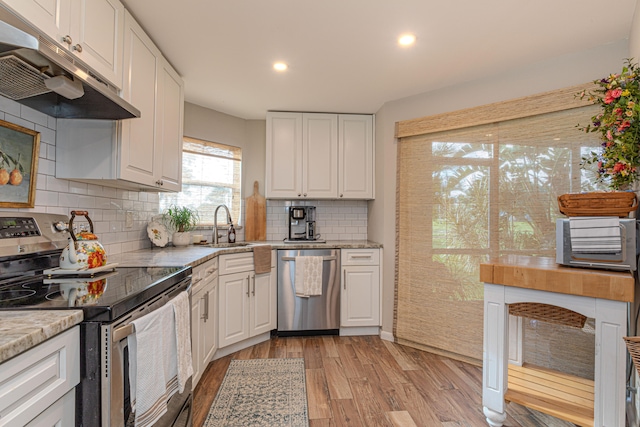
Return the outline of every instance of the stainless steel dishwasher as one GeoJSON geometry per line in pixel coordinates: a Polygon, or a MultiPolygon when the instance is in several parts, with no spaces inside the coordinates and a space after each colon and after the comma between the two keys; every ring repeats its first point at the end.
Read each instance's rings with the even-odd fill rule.
{"type": "Polygon", "coordinates": [[[302,250],[278,250],[278,335],[338,334],[340,324],[340,249],[306,249],[302,250]],[[321,295],[302,297],[296,296],[295,285],[295,272],[296,264],[295,259],[299,256],[323,256],[322,277],[322,290],[321,295]]]}

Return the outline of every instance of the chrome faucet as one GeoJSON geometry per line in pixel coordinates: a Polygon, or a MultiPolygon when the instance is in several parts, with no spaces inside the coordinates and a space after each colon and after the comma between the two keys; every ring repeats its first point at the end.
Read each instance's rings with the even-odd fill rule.
{"type": "Polygon", "coordinates": [[[219,243],[219,239],[222,235],[218,235],[217,217],[218,211],[221,207],[225,209],[227,216],[227,222],[230,226],[232,224],[232,220],[229,209],[226,205],[222,204],[217,206],[214,212],[214,220],[213,237],[213,241],[214,245],[219,243]]]}

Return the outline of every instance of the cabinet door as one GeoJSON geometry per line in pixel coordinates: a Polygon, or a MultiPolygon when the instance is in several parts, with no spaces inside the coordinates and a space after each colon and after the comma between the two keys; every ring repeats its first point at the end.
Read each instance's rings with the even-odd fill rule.
{"type": "Polygon", "coordinates": [[[302,113],[292,113],[270,112],[267,114],[266,163],[266,186],[265,193],[267,198],[295,198],[302,197],[302,113]]]}
{"type": "Polygon", "coordinates": [[[236,273],[219,277],[219,282],[218,287],[219,297],[218,301],[219,313],[218,346],[222,348],[229,345],[243,340],[249,337],[249,311],[250,279],[251,273],[236,273]]]}
{"type": "Polygon", "coordinates": [[[192,390],[194,390],[203,372],[202,361],[204,357],[204,342],[201,336],[202,334],[202,330],[201,325],[203,321],[202,318],[204,306],[203,299],[203,292],[200,290],[192,295],[191,302],[192,349],[192,362],[194,373],[193,372],[192,390]]]}
{"type": "Polygon", "coordinates": [[[350,199],[372,199],[374,194],[373,185],[374,181],[373,136],[373,115],[339,115],[339,134],[339,184],[338,197],[350,199]]]}
{"type": "Polygon", "coordinates": [[[343,284],[341,294],[341,326],[345,327],[352,326],[379,326],[380,322],[380,289],[379,266],[349,266],[343,268],[343,284]]]}
{"type": "Polygon", "coordinates": [[[46,409],[30,422],[24,426],[26,427],[40,427],[63,426],[71,426],[75,425],[75,389],[66,393],[63,397],[59,399],[46,409]]]}
{"type": "Polygon", "coordinates": [[[336,198],[338,186],[338,125],[337,114],[305,114],[303,116],[303,168],[303,197],[312,199],[325,198],[336,198]]]}
{"type": "Polygon", "coordinates": [[[123,98],[141,110],[141,117],[121,121],[122,131],[120,144],[120,177],[129,181],[150,185],[155,185],[156,178],[154,174],[156,159],[156,120],[157,86],[160,56],[160,52],[129,13],[126,13],[125,20],[126,24],[124,58],[127,80],[123,89],[123,98]]]}
{"type": "Polygon", "coordinates": [[[182,79],[166,60],[162,57],[158,85],[158,128],[156,150],[156,162],[159,166],[157,177],[159,181],[160,188],[166,191],[181,192],[182,164],[182,148],[184,105],[184,88],[182,79]]]}
{"type": "Polygon", "coordinates": [[[204,331],[203,335],[204,347],[204,354],[202,371],[204,371],[216,350],[217,346],[217,277],[207,284],[204,298],[205,304],[204,331]]]}
{"type": "Polygon", "coordinates": [[[123,70],[122,57],[125,8],[119,0],[72,0],[71,7],[71,31],[72,41],[69,48],[75,55],[118,88],[122,88],[123,80],[123,70]]]}
{"type": "Polygon", "coordinates": [[[43,32],[58,43],[62,45],[64,36],[69,35],[70,25],[70,12],[71,0],[2,0],[2,2],[24,19],[43,32]]]}
{"type": "Polygon", "coordinates": [[[276,329],[277,325],[277,304],[276,271],[273,267],[270,273],[252,275],[252,290],[250,307],[251,311],[250,321],[251,331],[251,336],[255,336],[276,329]]]}

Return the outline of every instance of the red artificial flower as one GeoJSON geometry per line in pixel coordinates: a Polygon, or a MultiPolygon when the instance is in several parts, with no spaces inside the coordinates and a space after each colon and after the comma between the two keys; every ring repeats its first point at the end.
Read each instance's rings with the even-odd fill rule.
{"type": "Polygon", "coordinates": [[[615,101],[615,100],[621,96],[622,90],[618,88],[609,90],[605,93],[605,97],[604,102],[606,104],[610,104],[615,101]]]}
{"type": "Polygon", "coordinates": [[[619,162],[615,164],[614,168],[613,169],[615,173],[620,172],[626,169],[626,165],[622,163],[619,162]]]}

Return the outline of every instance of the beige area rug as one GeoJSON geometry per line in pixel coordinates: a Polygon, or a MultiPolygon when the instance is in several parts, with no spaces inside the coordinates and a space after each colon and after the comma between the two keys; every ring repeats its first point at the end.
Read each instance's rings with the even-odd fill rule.
{"type": "Polygon", "coordinates": [[[204,424],[204,427],[229,427],[252,426],[287,427],[305,427],[309,426],[304,362],[303,358],[232,360],[204,424]]]}

